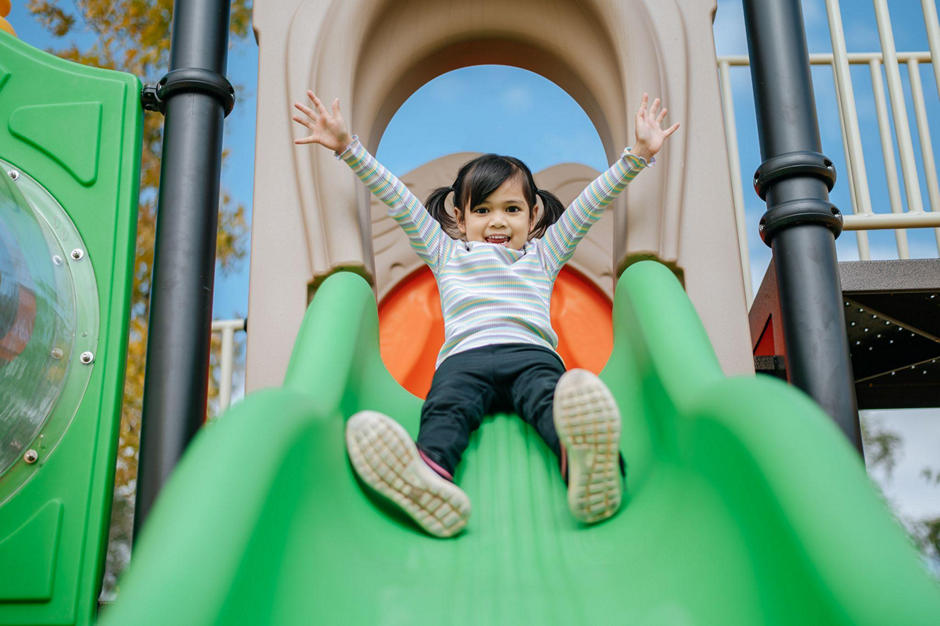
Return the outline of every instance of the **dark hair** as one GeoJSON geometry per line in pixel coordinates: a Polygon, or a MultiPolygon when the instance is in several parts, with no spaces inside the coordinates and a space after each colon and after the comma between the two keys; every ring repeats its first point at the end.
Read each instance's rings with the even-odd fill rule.
{"type": "Polygon", "coordinates": [[[548,227],[560,217],[565,208],[560,201],[552,192],[538,189],[530,170],[522,161],[513,157],[491,154],[485,154],[466,163],[461,167],[452,187],[440,187],[431,192],[425,204],[431,216],[440,222],[445,231],[456,237],[460,234],[457,223],[445,204],[446,197],[452,192],[454,193],[454,205],[461,213],[483,201],[509,178],[517,176],[522,179],[523,194],[531,214],[537,205],[537,199],[541,197],[543,208],[542,214],[530,232],[530,238],[542,236],[548,227]]]}

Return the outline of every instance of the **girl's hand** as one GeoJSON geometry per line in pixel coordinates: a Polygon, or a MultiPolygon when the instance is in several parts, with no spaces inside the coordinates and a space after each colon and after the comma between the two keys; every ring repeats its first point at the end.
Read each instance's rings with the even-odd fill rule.
{"type": "Polygon", "coordinates": [[[644,93],[640,107],[636,115],[635,124],[636,143],[631,149],[631,153],[644,159],[648,162],[662,147],[666,139],[680,127],[678,122],[664,130],[660,125],[668,112],[665,108],[659,110],[661,100],[657,97],[648,108],[648,94],[644,93]]]}
{"type": "Polygon", "coordinates": [[[308,136],[296,139],[294,143],[299,145],[304,144],[317,143],[338,153],[343,151],[352,141],[340,112],[340,107],[338,98],[333,101],[331,113],[310,89],[306,92],[316,110],[310,108],[299,102],[294,102],[294,107],[305,115],[293,115],[293,120],[311,131],[308,136]]]}

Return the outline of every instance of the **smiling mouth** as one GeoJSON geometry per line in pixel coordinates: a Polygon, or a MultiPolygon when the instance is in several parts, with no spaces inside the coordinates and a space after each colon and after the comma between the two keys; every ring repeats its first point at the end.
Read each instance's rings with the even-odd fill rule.
{"type": "Polygon", "coordinates": [[[506,235],[490,235],[484,238],[487,243],[501,245],[508,245],[510,238],[506,235]]]}

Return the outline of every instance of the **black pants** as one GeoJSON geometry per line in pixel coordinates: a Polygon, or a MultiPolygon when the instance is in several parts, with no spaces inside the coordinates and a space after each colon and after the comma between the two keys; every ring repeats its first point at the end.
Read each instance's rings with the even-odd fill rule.
{"type": "Polygon", "coordinates": [[[541,437],[556,455],[561,455],[558,437],[554,426],[552,409],[555,386],[565,369],[560,357],[550,349],[528,344],[499,344],[460,352],[445,359],[434,374],[431,387],[422,410],[417,445],[423,453],[452,475],[468,444],[470,434],[479,427],[484,416],[491,413],[514,411],[527,423],[533,426],[541,437]]]}

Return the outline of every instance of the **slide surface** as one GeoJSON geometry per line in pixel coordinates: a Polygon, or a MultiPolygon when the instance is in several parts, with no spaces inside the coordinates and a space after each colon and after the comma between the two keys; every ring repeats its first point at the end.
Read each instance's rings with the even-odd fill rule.
{"type": "Polygon", "coordinates": [[[449,541],[430,537],[359,485],[347,460],[343,440],[344,417],[365,408],[385,411],[416,435],[420,401],[393,381],[379,358],[375,298],[363,278],[340,272],[321,285],[299,333],[284,387],[253,393],[200,433],[166,487],[147,522],[116,604],[102,615],[104,624],[935,624],[940,611],[940,590],[869,482],[860,459],[829,419],[805,396],[774,379],[725,377],[688,299],[668,269],[650,261],[629,267],[619,282],[614,311],[614,352],[602,375],[618,400],[624,419],[622,450],[629,465],[625,503],[617,517],[595,526],[583,526],[571,517],[553,456],[530,428],[513,416],[493,415],[475,435],[455,479],[472,498],[473,513],[465,533],[449,541]]]}

